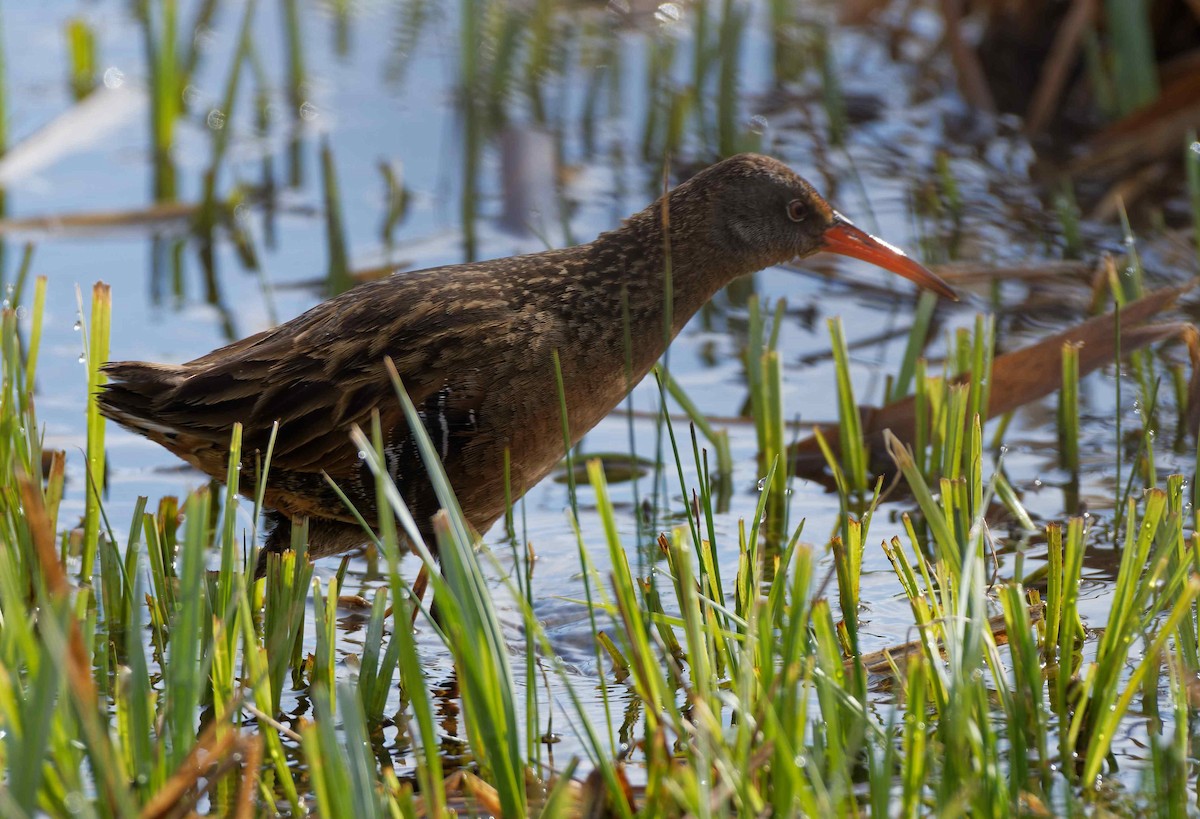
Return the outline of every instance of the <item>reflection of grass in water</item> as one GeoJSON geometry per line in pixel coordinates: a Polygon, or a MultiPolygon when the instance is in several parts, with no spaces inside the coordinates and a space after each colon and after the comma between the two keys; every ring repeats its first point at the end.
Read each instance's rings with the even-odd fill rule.
{"type": "Polygon", "coordinates": [[[1105,11],[1107,15],[1109,43],[1105,63],[1110,73],[1111,85],[1115,92],[1116,113],[1125,114],[1151,102],[1158,96],[1158,70],[1156,63],[1148,0],[1105,0],[1105,11]]]}
{"type": "Polygon", "coordinates": [[[400,84],[406,79],[408,68],[416,51],[428,17],[430,0],[409,0],[395,5],[396,14],[386,72],[389,82],[400,84]]]}
{"type": "MultiPolygon", "coordinates": [[[[141,30],[149,84],[151,150],[153,158],[152,192],[156,202],[174,202],[178,194],[177,171],[173,154],[178,121],[185,112],[184,89],[188,88],[200,61],[199,35],[180,43],[179,10],[176,0],[153,1],[139,0],[132,8],[141,30]]],[[[250,47],[255,2],[245,3],[240,31],[220,108],[199,114],[212,134],[212,159],[202,179],[201,199],[194,221],[206,301],[217,308],[227,339],[237,337],[232,315],[223,303],[213,255],[213,230],[220,220],[232,221],[217,200],[217,180],[224,162],[230,125],[226,121],[235,105],[241,67],[250,47]]],[[[164,282],[169,281],[172,294],[182,302],[184,290],[184,240],[155,236],[152,242],[152,292],[157,300],[162,295],[164,282]]],[[[208,28],[217,12],[220,0],[206,0],[197,6],[188,30],[196,34],[208,28]]],[[[232,227],[230,231],[240,255],[254,266],[254,254],[244,233],[232,227]]],[[[72,50],[73,77],[79,77],[78,68],[84,58],[72,50]]],[[[82,39],[73,35],[72,44],[82,39]]]]}
{"type": "Polygon", "coordinates": [[[285,25],[286,69],[285,91],[290,117],[289,126],[293,129],[288,144],[289,167],[288,184],[292,187],[300,187],[303,183],[303,164],[300,132],[302,125],[302,109],[306,102],[306,91],[307,75],[304,46],[299,11],[296,0],[282,0],[285,25]]]}
{"type": "Polygon", "coordinates": [[[73,96],[77,100],[82,99],[96,87],[96,42],[93,30],[86,20],[80,17],[75,17],[67,21],[65,29],[69,67],[68,76],[73,96]]]}
{"type": "Polygon", "coordinates": [[[350,37],[352,12],[351,7],[351,0],[331,0],[330,4],[333,12],[334,44],[335,51],[339,57],[344,58],[349,55],[351,47],[350,37]]]}
{"type": "Polygon", "coordinates": [[[355,283],[349,272],[348,252],[340,194],[332,150],[328,140],[322,140],[320,152],[322,177],[324,210],[326,226],[326,244],[328,255],[327,288],[329,296],[336,295],[350,289],[355,283]]]}
{"type": "MultiPolygon", "coordinates": [[[[588,151],[596,150],[596,121],[603,116],[617,116],[621,110],[622,58],[628,39],[600,15],[586,16],[582,24],[572,24],[563,4],[546,0],[525,6],[487,0],[463,0],[458,15],[457,99],[463,152],[461,222],[467,258],[475,258],[480,156],[505,128],[524,121],[550,128],[559,140],[572,123],[567,121],[568,110],[576,117],[588,151]],[[571,106],[565,83],[581,68],[586,78],[583,106],[571,106]],[[601,113],[605,95],[608,108],[601,113]]],[[[639,128],[642,158],[651,162],[696,148],[701,155],[727,155],[759,147],[759,138],[744,125],[745,104],[740,96],[739,68],[749,19],[742,5],[725,0],[715,16],[702,4],[693,9],[691,72],[685,74],[680,60],[678,10],[671,3],[658,10],[653,21],[642,25],[647,56],[644,84],[648,101],[639,128]]],[[[402,76],[426,17],[422,3],[410,3],[399,19],[393,75],[402,76]]]]}
{"type": "Polygon", "coordinates": [[[154,174],[153,191],[156,201],[173,201],[177,192],[176,172],[171,154],[173,148],[176,124],[182,109],[182,93],[186,83],[177,55],[178,27],[178,5],[176,0],[164,0],[159,4],[141,0],[134,7],[142,28],[144,50],[149,71],[151,145],[154,157],[154,174]]]}

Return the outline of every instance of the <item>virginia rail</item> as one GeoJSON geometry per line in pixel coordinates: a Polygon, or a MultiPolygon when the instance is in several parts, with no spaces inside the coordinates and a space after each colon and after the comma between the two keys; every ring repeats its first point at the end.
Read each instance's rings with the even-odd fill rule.
{"type": "Polygon", "coordinates": [[[506,511],[504,453],[509,450],[511,490],[517,498],[552,470],[565,454],[552,352],[560,355],[571,438],[577,441],[609,413],[652,366],[666,348],[665,261],[669,252],[672,288],[671,337],[720,289],[742,275],[824,250],[869,261],[949,298],[955,295],[943,281],[898,250],[853,226],[786,165],[764,155],[742,154],[711,165],[592,243],[528,255],[407,272],[359,286],[287,322],[180,365],[114,362],[104,368],[110,380],[98,398],[106,416],[153,440],[215,479],[225,477],[231,426],[243,422],[243,466],[252,472],[276,421],[280,423],[265,497],[270,526],[264,552],[288,548],[292,518],[308,517],[311,557],[330,556],[363,544],[365,534],[322,475],[329,474],[370,522],[375,516],[375,481],[347,435],[353,423],[366,427],[374,410],[381,416],[388,470],[420,525],[427,527],[438,505],[383,364],[390,356],[425,424],[470,524],[482,533],[506,511]]]}

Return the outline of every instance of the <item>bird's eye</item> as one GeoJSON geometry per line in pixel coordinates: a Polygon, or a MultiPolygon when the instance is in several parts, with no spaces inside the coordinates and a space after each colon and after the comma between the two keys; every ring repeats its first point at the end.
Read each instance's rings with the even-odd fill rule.
{"type": "Polygon", "coordinates": [[[807,217],[805,203],[800,199],[794,199],[789,202],[787,208],[788,218],[795,222],[801,222],[807,217]]]}

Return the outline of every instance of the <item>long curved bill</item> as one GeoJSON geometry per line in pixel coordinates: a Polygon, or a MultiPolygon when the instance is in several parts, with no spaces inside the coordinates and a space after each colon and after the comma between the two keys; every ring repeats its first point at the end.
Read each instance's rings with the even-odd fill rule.
{"type": "Polygon", "coordinates": [[[866,261],[904,277],[950,300],[958,301],[957,295],[943,280],[895,247],[861,230],[835,211],[833,224],[824,232],[821,246],[822,250],[866,261]]]}

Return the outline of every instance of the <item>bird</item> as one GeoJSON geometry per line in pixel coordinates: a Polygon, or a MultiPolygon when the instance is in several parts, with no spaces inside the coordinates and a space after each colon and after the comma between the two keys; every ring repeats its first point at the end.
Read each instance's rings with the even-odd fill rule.
{"type": "Polygon", "coordinates": [[[330,476],[370,526],[378,525],[374,478],[348,434],[355,424],[365,428],[378,411],[388,472],[431,547],[432,518],[440,507],[384,363],[392,361],[445,468],[468,524],[482,534],[522,495],[557,466],[566,452],[553,356],[557,353],[572,446],[608,414],[649,371],[684,325],[713,295],[738,277],[825,251],[868,261],[954,301],[955,293],[943,280],[898,249],[854,226],[784,162],[759,154],[740,154],[710,165],[589,243],[532,254],[394,273],[384,279],[363,283],[276,326],[179,365],[124,360],[107,364],[98,403],[103,415],[157,443],[209,476],[225,479],[233,424],[243,424],[241,466],[254,472],[278,423],[264,501],[267,533],[256,574],[263,575],[266,553],[289,549],[293,523],[307,518],[310,559],[342,554],[368,542],[361,524],[326,478],[330,476]]]}

